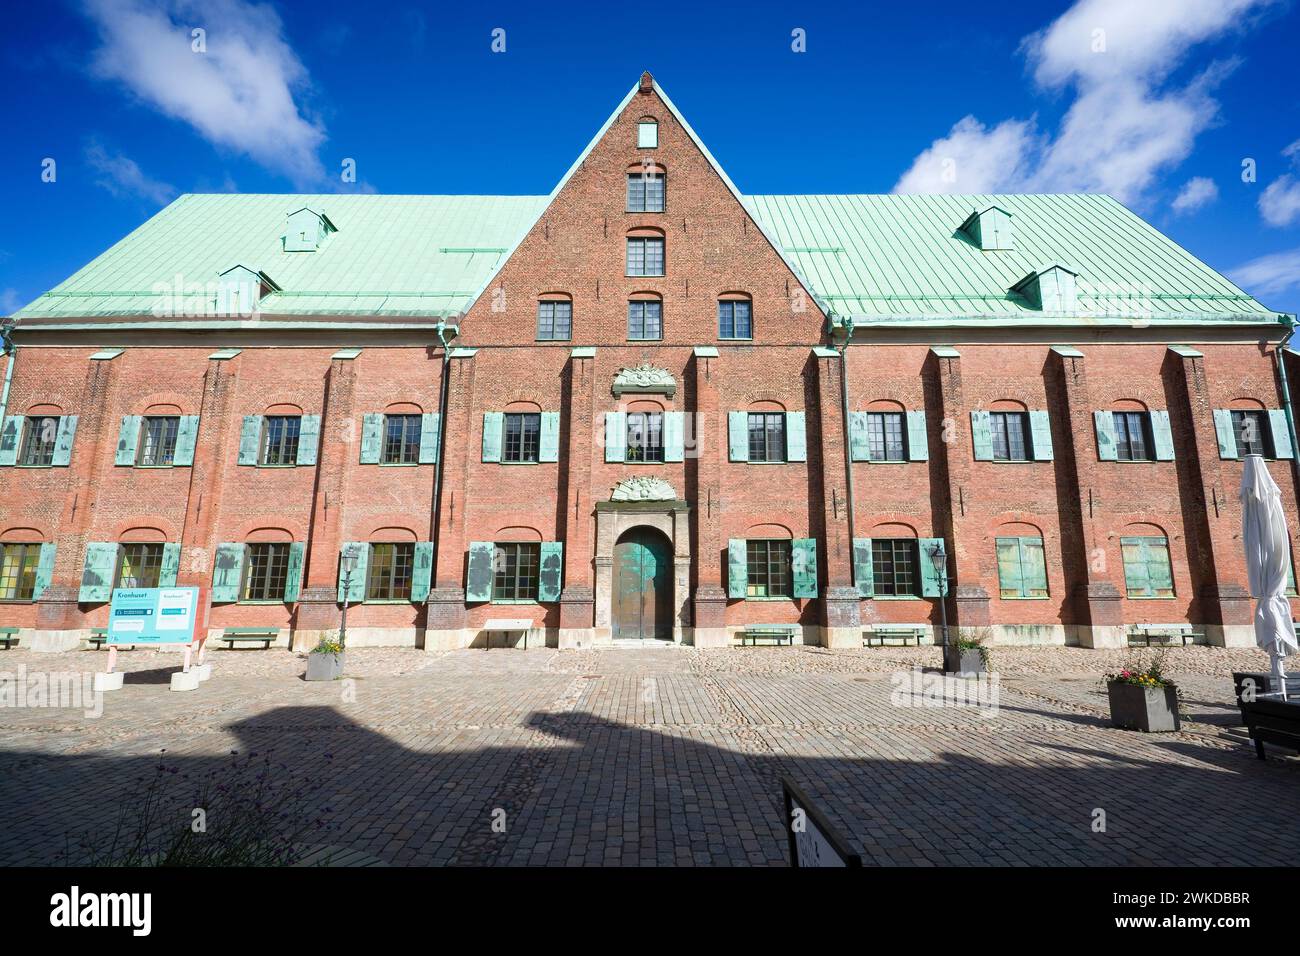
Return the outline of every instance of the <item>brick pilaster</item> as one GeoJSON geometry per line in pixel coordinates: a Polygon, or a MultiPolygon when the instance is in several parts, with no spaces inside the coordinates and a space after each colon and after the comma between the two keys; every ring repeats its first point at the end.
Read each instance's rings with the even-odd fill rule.
{"type": "Polygon", "coordinates": [[[694,529],[695,583],[692,602],[693,642],[697,646],[726,646],[729,642],[725,621],[727,594],[722,578],[721,465],[727,447],[726,416],[722,408],[717,386],[723,363],[715,348],[697,349],[693,358],[695,407],[687,437],[687,497],[694,502],[694,529]]]}
{"type": "MultiPolygon", "coordinates": [[[[809,485],[820,484],[824,548],[822,576],[826,584],[821,599],[823,645],[830,647],[861,647],[861,636],[859,595],[852,578],[852,548],[848,503],[848,454],[841,385],[842,358],[834,349],[816,348],[811,361],[816,371],[818,404],[815,426],[818,438],[814,460],[810,450],[809,475],[818,470],[809,485]]],[[[812,431],[814,424],[809,421],[808,428],[812,431]]]]}
{"type": "Polygon", "coordinates": [[[559,525],[564,543],[564,584],[560,599],[560,647],[588,646],[594,638],[593,531],[592,459],[596,442],[594,350],[583,350],[571,356],[568,366],[567,396],[568,402],[563,419],[568,431],[567,453],[563,460],[566,471],[562,474],[559,499],[563,509],[559,525]]]}

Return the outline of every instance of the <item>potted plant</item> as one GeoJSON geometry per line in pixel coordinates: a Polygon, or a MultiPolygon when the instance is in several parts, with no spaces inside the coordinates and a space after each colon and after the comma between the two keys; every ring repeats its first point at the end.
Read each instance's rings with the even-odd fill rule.
{"type": "Polygon", "coordinates": [[[334,637],[323,635],[318,644],[308,655],[308,663],[305,679],[309,681],[326,681],[339,679],[343,673],[345,655],[342,643],[334,637]]]}
{"type": "Polygon", "coordinates": [[[975,629],[959,629],[957,635],[944,649],[944,669],[945,673],[968,674],[989,673],[991,657],[988,645],[991,631],[987,628],[975,629]]]}
{"type": "Polygon", "coordinates": [[[1180,729],[1177,687],[1163,675],[1164,654],[1160,652],[1147,665],[1133,664],[1125,667],[1117,673],[1106,674],[1104,679],[1107,685],[1112,724],[1118,728],[1139,730],[1145,732],[1172,732],[1180,729]]]}

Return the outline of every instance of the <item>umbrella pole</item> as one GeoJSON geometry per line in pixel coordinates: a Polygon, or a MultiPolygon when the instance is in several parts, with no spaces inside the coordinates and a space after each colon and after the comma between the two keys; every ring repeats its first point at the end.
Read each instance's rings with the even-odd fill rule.
{"type": "Polygon", "coordinates": [[[1277,685],[1281,700],[1286,701],[1287,699],[1286,676],[1283,661],[1283,656],[1275,643],[1270,651],[1272,676],[1277,685]]]}

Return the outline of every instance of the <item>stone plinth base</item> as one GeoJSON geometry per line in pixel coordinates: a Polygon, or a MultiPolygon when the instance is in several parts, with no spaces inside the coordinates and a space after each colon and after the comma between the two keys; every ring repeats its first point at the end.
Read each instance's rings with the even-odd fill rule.
{"type": "Polygon", "coordinates": [[[557,641],[558,649],[580,649],[589,648],[595,644],[595,627],[565,627],[558,628],[557,641]]]}
{"type": "Polygon", "coordinates": [[[1128,628],[1123,625],[1094,625],[1085,624],[1075,626],[1079,646],[1092,649],[1116,649],[1128,646],[1127,632],[1128,628]]]}
{"type": "Polygon", "coordinates": [[[1204,626],[1207,644],[1218,647],[1233,648],[1244,648],[1256,646],[1256,642],[1253,623],[1249,624],[1232,624],[1222,625],[1208,624],[1204,626]]]}
{"type": "Polygon", "coordinates": [[[93,634],[89,627],[64,630],[51,630],[37,629],[30,632],[28,636],[20,641],[20,645],[30,651],[46,653],[58,653],[80,649],[93,634]]]}
{"type": "Polygon", "coordinates": [[[698,625],[693,629],[692,646],[705,648],[712,647],[726,647],[735,643],[729,630],[725,626],[715,627],[702,627],[698,625]]]}

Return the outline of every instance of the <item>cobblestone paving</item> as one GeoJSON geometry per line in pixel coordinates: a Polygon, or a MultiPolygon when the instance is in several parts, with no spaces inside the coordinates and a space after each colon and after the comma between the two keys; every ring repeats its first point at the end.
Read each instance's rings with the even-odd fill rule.
{"type": "MultiPolygon", "coordinates": [[[[1133,655],[1068,648],[995,648],[999,708],[901,706],[895,691],[903,678],[938,662],[933,648],[818,649],[820,648],[463,651],[432,654],[400,649],[352,649],[344,683],[303,682],[304,659],[281,650],[211,651],[214,677],[193,693],[171,693],[167,681],[181,659],[173,652],[135,651],[119,655],[126,686],[105,698],[103,716],[90,718],[80,708],[0,707],[0,865],[51,863],[76,835],[132,805],[160,759],[183,774],[223,773],[232,751],[273,753],[281,779],[313,787],[312,804],[331,820],[328,843],[395,865],[784,865],[780,779],[787,774],[819,801],[867,862],[889,865],[1165,864],[1290,863],[1300,855],[1300,828],[1272,826],[1260,806],[1296,811],[1300,760],[1281,755],[1259,763],[1236,720],[1229,674],[1233,669],[1267,669],[1262,652],[1195,647],[1169,650],[1166,667],[1179,684],[1187,723],[1179,734],[1145,735],[1111,729],[1101,673],[1121,667],[1133,655]]],[[[89,672],[104,666],[102,652],[42,655],[17,650],[0,653],[0,673],[89,672]]],[[[183,826],[193,808],[177,804],[169,810],[183,826]]]]}

